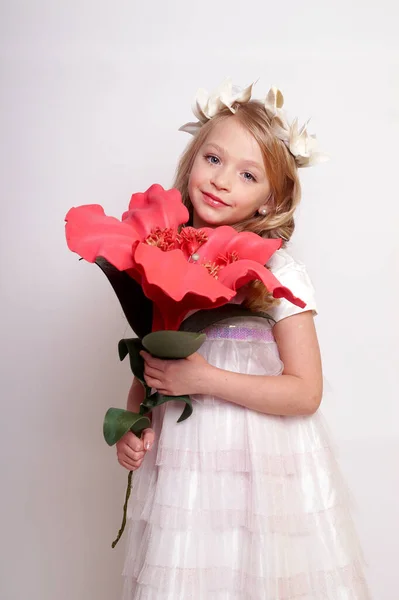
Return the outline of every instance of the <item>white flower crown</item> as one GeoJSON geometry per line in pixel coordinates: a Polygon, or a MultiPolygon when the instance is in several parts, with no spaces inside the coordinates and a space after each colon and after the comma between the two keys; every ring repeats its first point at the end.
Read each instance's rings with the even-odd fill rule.
{"type": "MultiPolygon", "coordinates": [[[[328,156],[318,151],[318,143],[315,136],[307,132],[308,120],[300,129],[297,118],[290,123],[283,108],[284,100],[283,95],[279,89],[272,87],[269,91],[264,102],[265,111],[271,121],[271,128],[276,137],[282,141],[294,157],[298,167],[308,167],[328,160],[328,156]]],[[[210,95],[205,89],[198,89],[195,104],[192,109],[199,122],[189,122],[178,129],[195,135],[202,126],[226,107],[234,114],[239,104],[245,104],[251,99],[253,83],[244,89],[233,86],[232,79],[228,78],[210,95]]]]}

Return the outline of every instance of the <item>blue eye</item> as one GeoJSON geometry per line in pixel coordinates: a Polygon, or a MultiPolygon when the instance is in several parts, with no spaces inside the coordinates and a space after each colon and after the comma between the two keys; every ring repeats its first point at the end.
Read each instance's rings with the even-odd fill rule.
{"type": "Polygon", "coordinates": [[[215,164],[213,165],[219,164],[220,161],[218,157],[214,155],[206,155],[205,157],[207,161],[211,164],[215,164]]]}
{"type": "Polygon", "coordinates": [[[244,175],[244,179],[248,181],[256,181],[255,177],[250,173],[248,172],[246,172],[242,175],[244,175]]]}

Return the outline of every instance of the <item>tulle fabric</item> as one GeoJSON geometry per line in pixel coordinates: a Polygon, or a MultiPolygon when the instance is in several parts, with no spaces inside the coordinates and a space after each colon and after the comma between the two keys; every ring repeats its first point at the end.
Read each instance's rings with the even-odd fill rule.
{"type": "MultiPolygon", "coordinates": [[[[349,494],[342,478],[320,413],[305,417],[278,417],[261,414],[210,396],[193,396],[194,415],[182,423],[176,423],[181,411],[181,404],[171,402],[154,412],[153,423],[158,441],[134,476],[133,490],[128,510],[129,523],[123,600],[366,600],[370,597],[363,575],[363,558],[351,517],[349,494]]],[[[262,318],[228,320],[207,330],[207,340],[200,351],[212,365],[235,372],[278,376],[283,368],[269,323],[262,318]]]]}

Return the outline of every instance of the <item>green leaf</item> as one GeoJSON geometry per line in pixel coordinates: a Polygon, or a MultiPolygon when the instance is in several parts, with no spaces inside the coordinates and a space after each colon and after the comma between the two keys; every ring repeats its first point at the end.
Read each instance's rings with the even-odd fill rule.
{"type": "Polygon", "coordinates": [[[140,414],[117,408],[110,408],[107,412],[104,419],[103,432],[106,443],[110,446],[114,445],[118,441],[130,430],[138,436],[140,436],[143,430],[151,426],[151,422],[149,418],[140,414]]]}
{"type": "Polygon", "coordinates": [[[140,355],[140,351],[144,349],[140,339],[136,338],[130,338],[128,339],[123,339],[119,341],[118,346],[119,357],[122,362],[129,353],[130,365],[131,369],[136,378],[140,380],[145,385],[144,376],[144,359],[140,355]]]}
{"type": "Polygon", "coordinates": [[[140,405],[140,414],[146,414],[152,410],[155,406],[157,406],[158,399],[157,398],[157,392],[156,392],[151,395],[150,394],[151,389],[147,387],[148,391],[144,399],[140,405]]]}
{"type": "Polygon", "coordinates": [[[206,338],[205,334],[191,332],[173,331],[166,330],[154,332],[147,335],[143,338],[142,343],[146,350],[156,357],[161,358],[178,359],[185,358],[196,352],[204,342],[206,338]]]}
{"type": "Polygon", "coordinates": [[[152,410],[156,407],[170,401],[177,401],[184,402],[186,405],[182,413],[177,422],[181,422],[188,418],[192,414],[193,410],[191,399],[188,395],[174,396],[165,395],[157,393],[148,398],[143,401],[142,405],[148,411],[152,410]]]}
{"type": "Polygon", "coordinates": [[[180,331],[189,332],[200,332],[212,325],[223,320],[234,317],[262,317],[274,323],[276,322],[271,316],[264,312],[257,312],[244,308],[239,305],[228,304],[218,308],[201,310],[194,313],[183,322],[180,327],[180,331]]]}

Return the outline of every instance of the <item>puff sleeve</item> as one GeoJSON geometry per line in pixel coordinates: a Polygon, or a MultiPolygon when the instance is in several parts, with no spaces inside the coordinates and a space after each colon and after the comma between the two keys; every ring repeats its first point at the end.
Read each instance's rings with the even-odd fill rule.
{"type": "Polygon", "coordinates": [[[289,253],[284,249],[279,249],[272,257],[267,265],[280,282],[291,290],[294,295],[302,299],[306,304],[305,309],[294,305],[285,299],[281,299],[279,304],[270,308],[267,312],[277,322],[289,316],[310,310],[316,315],[317,309],[315,298],[315,291],[304,264],[293,259],[289,253]]]}

